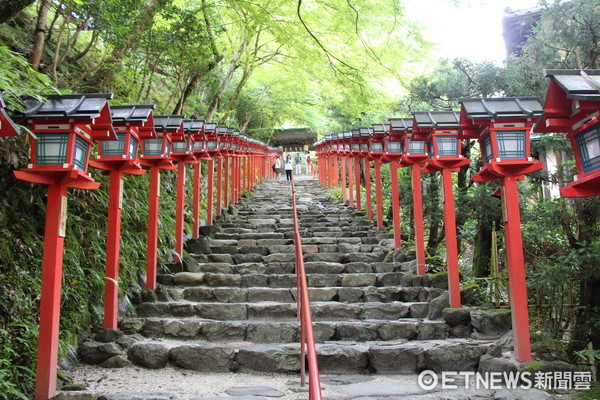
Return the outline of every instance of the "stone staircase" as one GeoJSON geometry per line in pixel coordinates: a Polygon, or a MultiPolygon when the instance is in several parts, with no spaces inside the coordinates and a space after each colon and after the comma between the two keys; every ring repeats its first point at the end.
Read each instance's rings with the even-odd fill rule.
{"type": "MultiPolygon", "coordinates": [[[[182,263],[172,265],[158,276],[159,287],[154,291],[144,290],[136,301],[137,316],[120,319],[120,332],[99,331],[95,339],[80,344],[79,355],[83,362],[111,368],[136,366],[155,369],[175,367],[206,373],[296,373],[300,370],[299,347],[299,324],[296,313],[296,285],[290,184],[286,182],[271,180],[258,185],[247,204],[220,217],[216,224],[202,229],[206,236],[187,242],[187,249],[191,256],[182,263]]],[[[484,334],[473,329],[470,311],[462,309],[442,316],[442,311],[447,305],[446,281],[432,276],[415,276],[415,261],[406,256],[410,251],[392,252],[393,240],[387,231],[379,230],[360,213],[346,206],[332,203],[316,181],[298,181],[297,186],[297,202],[320,371],[324,374],[416,374],[424,370],[474,371],[491,345],[490,340],[475,340],[484,334]]]]}

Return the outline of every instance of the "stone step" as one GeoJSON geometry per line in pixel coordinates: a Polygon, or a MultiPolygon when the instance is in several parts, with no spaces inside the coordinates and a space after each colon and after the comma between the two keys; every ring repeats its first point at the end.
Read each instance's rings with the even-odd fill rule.
{"type": "MultiPolygon", "coordinates": [[[[218,321],[194,318],[131,318],[123,319],[119,324],[122,331],[127,334],[140,334],[148,338],[164,338],[188,341],[234,342],[245,341],[255,343],[293,343],[299,341],[299,323],[295,321],[218,321]]],[[[429,340],[444,339],[448,337],[468,337],[472,332],[470,326],[462,326],[453,328],[443,321],[433,321],[418,319],[407,319],[401,320],[384,322],[376,320],[352,321],[318,321],[313,324],[315,339],[318,343],[344,341],[386,341],[409,340],[429,340]]]]}
{"type": "MultiPolygon", "coordinates": [[[[272,255],[264,256],[257,254],[218,254],[224,260],[231,259],[235,264],[229,262],[209,261],[207,256],[205,262],[197,262],[202,257],[194,257],[195,262],[186,263],[186,270],[193,273],[256,274],[287,274],[295,272],[295,260],[289,261],[295,255],[290,253],[280,253],[288,257],[276,258],[272,255]]],[[[412,262],[404,263],[380,262],[367,263],[363,262],[353,262],[343,263],[319,261],[307,261],[304,266],[307,274],[372,273],[396,272],[401,273],[412,272],[416,264],[412,262]]],[[[421,286],[432,286],[427,284],[421,284],[421,286]]],[[[211,253],[213,259],[217,256],[211,253]]]]}
{"type": "MultiPolygon", "coordinates": [[[[192,302],[188,301],[161,301],[157,302],[143,302],[136,307],[139,317],[194,317],[218,320],[228,320],[289,319],[297,317],[296,303],[282,303],[267,301],[255,303],[240,302],[234,303],[192,302]]],[[[397,320],[401,318],[424,318],[428,315],[429,302],[392,302],[388,303],[374,302],[351,303],[329,302],[311,302],[311,310],[314,320],[327,320],[334,321],[348,319],[358,319],[397,320]]]]}
{"type": "MultiPolygon", "coordinates": [[[[324,374],[368,374],[372,373],[393,374],[414,374],[423,370],[446,371],[477,371],[480,357],[489,349],[489,343],[464,339],[455,339],[451,341],[444,341],[380,342],[376,341],[317,344],[316,348],[320,372],[324,374]]],[[[162,340],[153,340],[136,343],[129,348],[127,354],[129,359],[134,365],[150,368],[161,368],[170,365],[185,369],[206,372],[237,372],[298,373],[300,367],[299,344],[261,344],[255,345],[246,342],[226,344],[198,343],[192,344],[162,340]]]]}
{"type": "MultiPolygon", "coordinates": [[[[374,302],[388,303],[398,301],[403,302],[430,301],[442,294],[442,289],[418,287],[399,288],[395,287],[376,287],[372,286],[352,287],[333,287],[309,288],[308,292],[310,301],[337,301],[345,303],[374,302]]],[[[284,303],[292,303],[296,302],[297,291],[295,287],[290,288],[240,287],[220,287],[191,287],[179,291],[178,295],[180,299],[196,302],[218,302],[225,303],[274,301],[284,303]]]]}

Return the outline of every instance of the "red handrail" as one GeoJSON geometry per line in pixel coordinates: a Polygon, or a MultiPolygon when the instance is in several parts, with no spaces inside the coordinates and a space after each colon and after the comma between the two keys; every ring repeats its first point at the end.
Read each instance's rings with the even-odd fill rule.
{"type": "Polygon", "coordinates": [[[292,192],[292,202],[294,229],[294,237],[297,283],[297,301],[298,317],[300,321],[300,349],[301,371],[301,385],[305,385],[306,353],[308,356],[309,378],[309,400],[321,400],[322,397],[317,357],[309,299],[307,282],[304,264],[301,238],[300,234],[296,203],[296,195],[294,182],[293,178],[291,182],[292,192]]]}

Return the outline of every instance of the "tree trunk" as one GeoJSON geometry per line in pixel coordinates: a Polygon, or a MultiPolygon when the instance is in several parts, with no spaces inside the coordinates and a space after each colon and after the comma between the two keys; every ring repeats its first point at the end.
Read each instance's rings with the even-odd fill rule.
{"type": "Polygon", "coordinates": [[[185,88],[174,109],[173,114],[181,114],[184,106],[187,100],[196,88],[196,86],[200,80],[207,74],[216,68],[218,64],[219,64],[223,57],[220,55],[214,58],[216,59],[209,64],[207,69],[199,72],[192,76],[185,88]]]}
{"type": "Polygon", "coordinates": [[[34,3],[35,0],[0,0],[0,23],[4,23],[11,19],[17,14],[25,8],[34,3]]]}
{"type": "Polygon", "coordinates": [[[42,58],[45,40],[45,36],[47,31],[47,18],[48,14],[49,4],[47,0],[40,0],[40,5],[36,25],[36,29],[34,35],[33,45],[33,49],[31,54],[29,58],[29,62],[34,70],[38,71],[42,58]]]}
{"type": "Polygon", "coordinates": [[[222,122],[224,123],[228,120],[238,104],[241,93],[245,85],[253,72],[253,68],[243,69],[243,74],[235,89],[231,100],[228,105],[227,110],[222,118],[222,122]]]}
{"type": "Polygon", "coordinates": [[[247,48],[248,44],[249,44],[248,39],[244,39],[244,40],[230,61],[227,73],[224,78],[217,92],[211,101],[209,105],[208,110],[206,116],[207,121],[211,120],[216,112],[221,98],[229,86],[235,72],[238,67],[238,63],[241,57],[247,48]]]}
{"type": "Polygon", "coordinates": [[[492,244],[492,230],[493,224],[486,220],[480,218],[478,219],[477,232],[474,241],[474,251],[472,269],[474,277],[488,277],[490,274],[491,250],[492,244]]]}

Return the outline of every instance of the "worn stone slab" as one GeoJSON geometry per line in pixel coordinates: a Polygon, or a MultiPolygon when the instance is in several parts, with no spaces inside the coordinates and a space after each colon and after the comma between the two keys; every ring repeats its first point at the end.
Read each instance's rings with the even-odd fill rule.
{"type": "Polygon", "coordinates": [[[353,397],[378,396],[382,397],[393,396],[403,396],[424,394],[427,392],[416,385],[406,385],[383,383],[366,383],[354,384],[345,386],[335,390],[341,393],[353,397]]]}
{"type": "Polygon", "coordinates": [[[193,286],[202,284],[204,280],[204,273],[184,272],[179,272],[174,275],[173,278],[174,283],[181,286],[193,286]]]}
{"type": "Polygon", "coordinates": [[[147,368],[156,369],[164,368],[167,364],[169,357],[169,351],[165,346],[155,343],[140,343],[131,347],[128,352],[128,358],[133,364],[147,368]]]}
{"type": "Polygon", "coordinates": [[[234,350],[226,347],[208,344],[202,345],[187,345],[175,347],[169,350],[169,356],[172,363],[181,368],[207,372],[228,372],[234,357],[234,350]]]}
{"type": "Polygon", "coordinates": [[[240,397],[241,396],[259,396],[275,398],[282,397],[286,394],[276,389],[266,386],[241,386],[239,387],[233,387],[226,389],[226,393],[232,396],[240,397]]]}

